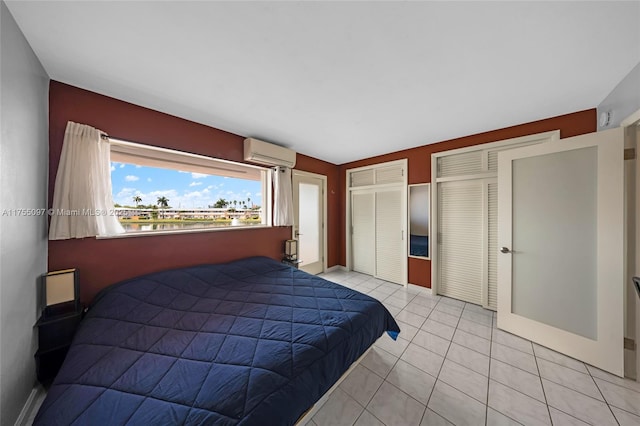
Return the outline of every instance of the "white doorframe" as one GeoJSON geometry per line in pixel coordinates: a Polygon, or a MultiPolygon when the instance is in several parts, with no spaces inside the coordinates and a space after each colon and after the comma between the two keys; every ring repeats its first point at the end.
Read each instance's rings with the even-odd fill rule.
{"type": "MultiPolygon", "coordinates": [[[[408,159],[402,159],[381,163],[349,169],[345,170],[345,227],[344,231],[346,248],[346,271],[353,271],[351,232],[352,223],[351,216],[351,195],[352,191],[357,190],[373,189],[375,190],[390,187],[395,187],[402,186],[404,189],[404,208],[407,209],[406,201],[408,174],[408,159]],[[365,186],[355,187],[351,187],[350,182],[350,177],[352,173],[368,169],[376,169],[395,166],[396,165],[401,166],[406,173],[403,171],[403,181],[400,183],[374,184],[365,186]]],[[[408,284],[408,256],[403,269],[403,284],[406,288],[408,284]]],[[[403,225],[406,233],[407,225],[406,221],[407,215],[405,210],[404,219],[405,223],[403,225]]]]}
{"type": "MultiPolygon", "coordinates": [[[[293,173],[292,178],[293,180],[293,176],[309,177],[321,180],[322,182],[322,201],[323,205],[322,210],[322,231],[323,251],[322,255],[323,259],[322,263],[323,265],[323,272],[327,271],[328,252],[327,243],[327,176],[300,170],[293,169],[292,172],[293,173]]],[[[295,239],[295,226],[292,226],[292,239],[295,239]]]]}
{"type": "MultiPolygon", "coordinates": [[[[402,165],[407,171],[407,159],[400,159],[402,160],[397,160],[349,169],[345,170],[345,209],[346,213],[345,222],[345,230],[344,228],[346,247],[346,269],[351,272],[352,268],[352,262],[351,257],[352,247],[350,235],[351,235],[351,193],[353,189],[358,190],[367,189],[371,187],[367,186],[352,188],[350,185],[350,174],[362,170],[393,166],[394,165],[402,165]]],[[[371,188],[377,188],[382,188],[386,186],[397,186],[397,184],[388,184],[372,185],[371,188]]],[[[405,174],[404,182],[404,186],[407,187],[407,178],[405,174]]]]}
{"type": "MultiPolygon", "coordinates": [[[[635,189],[635,209],[633,216],[635,220],[635,236],[628,234],[628,242],[635,245],[635,259],[631,258],[627,259],[633,264],[630,268],[635,276],[640,276],[640,220],[636,219],[640,211],[640,166],[637,161],[640,147],[640,109],[631,114],[621,122],[621,127],[626,127],[625,131],[631,143],[631,147],[635,148],[636,158],[634,161],[635,171],[635,181],[631,190],[635,189]]],[[[635,303],[627,304],[628,308],[635,307],[635,367],[636,381],[640,382],[640,348],[638,347],[640,344],[640,298],[635,292],[631,292],[631,297],[635,298],[635,303]]],[[[630,285],[627,281],[626,285],[630,285]]]]}

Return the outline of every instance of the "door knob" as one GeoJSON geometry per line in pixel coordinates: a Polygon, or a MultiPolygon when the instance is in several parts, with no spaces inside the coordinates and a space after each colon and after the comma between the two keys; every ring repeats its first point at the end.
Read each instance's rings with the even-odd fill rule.
{"type": "Polygon", "coordinates": [[[500,250],[500,252],[505,254],[512,253],[510,249],[506,247],[502,247],[500,250]]]}

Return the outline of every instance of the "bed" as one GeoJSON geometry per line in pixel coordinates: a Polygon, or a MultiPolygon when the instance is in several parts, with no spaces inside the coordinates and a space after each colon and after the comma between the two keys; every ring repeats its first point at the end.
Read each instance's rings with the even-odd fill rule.
{"type": "Polygon", "coordinates": [[[225,264],[204,265],[155,273],[112,285],[100,293],[82,321],[64,362],[35,419],[34,425],[137,424],[293,425],[386,330],[395,339],[400,330],[393,318],[380,302],[368,296],[264,257],[254,257],[225,264]]]}

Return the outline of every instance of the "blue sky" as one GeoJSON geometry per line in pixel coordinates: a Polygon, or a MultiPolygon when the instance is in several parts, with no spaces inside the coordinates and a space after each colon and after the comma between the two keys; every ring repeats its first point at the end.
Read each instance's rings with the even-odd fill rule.
{"type": "Polygon", "coordinates": [[[237,200],[240,204],[250,198],[253,205],[261,205],[261,182],[188,172],[112,162],[111,167],[112,190],[114,203],[125,205],[135,205],[132,198],[137,195],[142,198],[142,204],[157,204],[157,198],[163,196],[169,200],[170,207],[177,208],[205,208],[215,203],[220,197],[230,201],[237,200]]]}

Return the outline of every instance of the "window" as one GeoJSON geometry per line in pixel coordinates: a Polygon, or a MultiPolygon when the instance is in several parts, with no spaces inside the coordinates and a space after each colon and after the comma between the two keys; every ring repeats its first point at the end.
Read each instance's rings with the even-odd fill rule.
{"type": "Polygon", "coordinates": [[[270,200],[271,174],[269,169],[177,151],[110,139],[111,145],[111,178],[113,199],[116,214],[127,233],[155,231],[168,231],[214,229],[237,227],[270,226],[270,200]]]}

